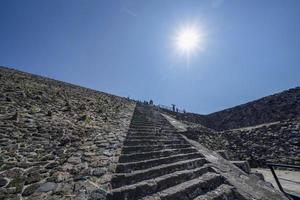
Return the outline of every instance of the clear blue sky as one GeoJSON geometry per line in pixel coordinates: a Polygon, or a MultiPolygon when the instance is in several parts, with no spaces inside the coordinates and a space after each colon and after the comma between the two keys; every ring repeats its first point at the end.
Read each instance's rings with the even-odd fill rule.
{"type": "Polygon", "coordinates": [[[174,103],[192,112],[209,113],[233,106],[300,85],[300,0],[294,0],[150,0],[96,0],[0,0],[0,65],[11,67],[24,71],[42,75],[122,96],[143,100],[153,99],[155,103],[168,105],[174,103]],[[205,33],[205,49],[195,54],[187,67],[185,59],[176,53],[172,39],[179,25],[187,23],[197,23],[205,33]]]}

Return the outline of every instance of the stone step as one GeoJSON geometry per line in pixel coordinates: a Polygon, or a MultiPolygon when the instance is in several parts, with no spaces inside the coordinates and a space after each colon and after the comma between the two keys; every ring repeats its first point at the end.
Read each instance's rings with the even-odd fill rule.
{"type": "Polygon", "coordinates": [[[138,152],[138,153],[145,152],[156,151],[166,149],[174,149],[187,148],[191,146],[190,144],[174,144],[170,145],[158,145],[140,146],[124,146],[122,150],[122,154],[128,154],[138,152]]]}
{"type": "Polygon", "coordinates": [[[192,153],[175,155],[167,157],[153,159],[136,162],[118,164],[116,168],[116,173],[128,173],[137,170],[141,170],[157,166],[159,165],[172,163],[184,160],[199,158],[203,157],[203,155],[197,152],[196,153],[192,153]]]}
{"type": "Polygon", "coordinates": [[[142,132],[138,133],[134,132],[128,132],[127,137],[140,137],[142,136],[147,137],[154,136],[159,137],[157,136],[167,137],[178,136],[176,137],[180,136],[176,133],[174,132],[168,132],[170,133],[166,132],[161,133],[157,132],[150,133],[142,132]]]}
{"type": "Polygon", "coordinates": [[[177,136],[179,135],[175,132],[128,132],[127,135],[127,137],[138,136],[164,136],[169,137],[173,136],[177,136]]]}
{"type": "Polygon", "coordinates": [[[166,149],[158,151],[154,151],[142,153],[135,153],[131,154],[121,155],[119,159],[119,163],[131,162],[138,161],[146,160],[163,157],[185,153],[190,153],[197,152],[197,150],[196,149],[192,147],[187,147],[189,148],[175,149],[166,149]]]}
{"type": "Polygon", "coordinates": [[[168,124],[164,121],[157,121],[155,122],[147,120],[134,120],[130,122],[132,123],[130,124],[136,125],[137,124],[142,125],[146,123],[146,124],[150,124],[155,125],[155,124],[166,125],[164,124],[170,125],[168,124]]]}
{"type": "Polygon", "coordinates": [[[155,129],[153,128],[160,129],[164,128],[167,129],[174,129],[173,127],[161,125],[148,125],[142,124],[144,125],[130,125],[129,128],[132,129],[155,129]]]}
{"type": "Polygon", "coordinates": [[[130,126],[135,126],[142,125],[140,126],[145,125],[164,125],[161,123],[157,123],[146,121],[144,121],[140,120],[142,121],[134,120],[133,122],[132,120],[130,126]]]}
{"type": "Polygon", "coordinates": [[[109,196],[111,200],[128,199],[138,199],[154,193],[156,193],[165,189],[176,185],[195,178],[200,176],[208,172],[213,172],[213,169],[209,167],[204,165],[203,167],[197,168],[191,170],[187,170],[177,171],[173,173],[164,175],[156,178],[154,179],[147,180],[130,185],[128,185],[115,189],[112,190],[109,196]]]}
{"type": "Polygon", "coordinates": [[[130,129],[129,128],[128,133],[173,133],[177,131],[170,129],[161,129],[163,130],[157,129],[130,129]]]}
{"type": "Polygon", "coordinates": [[[154,124],[155,122],[147,120],[148,119],[140,119],[132,118],[131,122],[132,124],[135,123],[147,123],[154,124]]]}
{"type": "Polygon", "coordinates": [[[132,118],[131,123],[148,123],[153,124],[158,123],[160,122],[156,122],[150,121],[144,118],[145,119],[140,119],[132,118]]]}
{"type": "Polygon", "coordinates": [[[126,133],[131,134],[149,134],[149,135],[157,133],[155,134],[177,134],[177,135],[179,134],[175,132],[177,131],[154,131],[156,130],[150,131],[130,131],[130,130],[126,133]]]}
{"type": "Polygon", "coordinates": [[[154,124],[148,123],[132,123],[128,126],[131,127],[142,128],[146,127],[146,128],[150,127],[154,127],[165,128],[163,127],[169,128],[173,128],[174,130],[174,127],[168,124],[164,123],[155,123],[157,124],[153,123],[154,124]]]}
{"type": "Polygon", "coordinates": [[[150,135],[152,136],[143,136],[137,135],[139,136],[128,136],[127,135],[126,140],[167,140],[165,139],[173,140],[182,139],[182,137],[178,135],[174,135],[176,134],[169,136],[168,136],[150,135]]]}
{"type": "Polygon", "coordinates": [[[147,118],[146,118],[144,114],[138,113],[140,114],[134,113],[133,118],[132,116],[132,121],[141,121],[150,122],[154,122],[152,121],[151,121],[147,118]]]}
{"type": "Polygon", "coordinates": [[[185,139],[180,140],[176,139],[178,140],[152,140],[146,139],[138,140],[126,139],[123,144],[125,146],[138,146],[155,145],[162,145],[179,144],[188,144],[185,139]]]}
{"type": "Polygon", "coordinates": [[[222,184],[215,189],[214,190],[207,193],[203,195],[201,195],[193,199],[194,200],[237,200],[242,198],[237,197],[234,191],[234,187],[226,184],[222,184]]]}
{"type": "Polygon", "coordinates": [[[174,131],[174,129],[168,128],[151,127],[147,128],[130,128],[127,130],[132,131],[137,131],[141,132],[142,131],[146,132],[157,131],[157,132],[160,131],[164,130],[167,131],[174,131]]]}
{"type": "Polygon", "coordinates": [[[146,120],[132,120],[131,123],[133,125],[141,125],[146,124],[155,125],[157,124],[162,125],[166,123],[162,122],[153,122],[146,120]]]}
{"type": "Polygon", "coordinates": [[[161,127],[157,127],[153,126],[149,127],[140,127],[136,126],[138,127],[130,127],[129,130],[146,130],[144,131],[149,130],[155,130],[153,129],[161,130],[159,129],[164,130],[176,130],[174,128],[170,127],[164,127],[166,126],[161,127]]]}
{"type": "Polygon", "coordinates": [[[112,188],[117,188],[122,186],[127,185],[133,184],[144,180],[151,179],[167,174],[182,170],[192,169],[203,166],[203,165],[207,163],[207,161],[203,158],[196,158],[198,159],[193,159],[189,160],[181,161],[174,163],[169,164],[165,164],[151,168],[144,170],[136,171],[132,173],[119,174],[115,173],[111,180],[112,188]]]}
{"type": "Polygon", "coordinates": [[[160,130],[158,129],[167,130],[176,130],[172,127],[164,126],[148,126],[150,127],[142,126],[144,127],[140,126],[131,126],[130,125],[129,130],[150,130],[155,129],[160,130]]]}
{"type": "Polygon", "coordinates": [[[134,128],[140,129],[141,128],[164,128],[175,129],[171,126],[170,126],[163,124],[132,124],[128,127],[135,129],[134,128]]]}
{"type": "Polygon", "coordinates": [[[223,183],[224,183],[224,178],[220,175],[219,175],[215,173],[209,172],[199,177],[182,183],[172,187],[166,189],[151,196],[148,196],[144,198],[141,199],[144,200],[152,200],[156,199],[165,200],[187,200],[195,198],[200,195],[202,195],[212,190],[213,190],[219,186],[223,183]]]}

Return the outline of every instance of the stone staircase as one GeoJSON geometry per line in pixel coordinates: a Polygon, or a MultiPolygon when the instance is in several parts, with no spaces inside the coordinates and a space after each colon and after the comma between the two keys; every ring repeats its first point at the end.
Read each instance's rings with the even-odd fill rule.
{"type": "Polygon", "coordinates": [[[198,200],[207,199],[218,200],[245,199],[237,193],[234,187],[229,184],[226,179],[215,171],[201,153],[190,144],[178,133],[174,129],[165,118],[149,106],[145,106],[137,105],[130,126],[115,173],[111,181],[112,189],[108,195],[108,199],[113,200],[131,199],[154,200],[198,200]]]}

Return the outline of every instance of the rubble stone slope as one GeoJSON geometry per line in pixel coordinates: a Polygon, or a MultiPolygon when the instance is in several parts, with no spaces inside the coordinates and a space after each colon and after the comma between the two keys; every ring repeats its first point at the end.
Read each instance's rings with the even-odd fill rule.
{"type": "Polygon", "coordinates": [[[291,89],[272,95],[263,98],[244,104],[220,111],[206,115],[202,115],[191,113],[177,113],[165,111],[174,116],[178,119],[201,124],[205,126],[219,131],[244,127],[253,126],[261,124],[285,120],[300,117],[300,86],[295,88],[291,89]]]}
{"type": "Polygon", "coordinates": [[[127,132],[135,105],[135,103],[119,97],[54,80],[29,74],[6,68],[0,66],[0,195],[0,199],[66,199],[75,198],[87,199],[99,194],[99,188],[104,191],[109,189],[111,176],[118,158],[122,144],[127,132]]]}
{"type": "Polygon", "coordinates": [[[161,111],[185,123],[189,130],[183,134],[190,138],[197,141],[209,148],[215,150],[227,150],[232,160],[248,160],[252,167],[266,167],[265,162],[271,162],[300,165],[300,146],[299,142],[300,134],[300,87],[292,89],[251,102],[225,110],[207,115],[200,115],[192,113],[179,113],[173,112],[163,109],[161,111]]]}
{"type": "Polygon", "coordinates": [[[208,148],[214,150],[227,150],[229,157],[233,160],[247,160],[251,167],[266,167],[266,162],[272,162],[279,163],[300,165],[300,118],[291,119],[280,122],[265,124],[259,126],[228,130],[218,132],[210,129],[194,126],[184,133],[188,137],[199,142],[208,148]]]}
{"type": "Polygon", "coordinates": [[[241,105],[228,109],[211,114],[206,116],[208,123],[208,127],[213,127],[217,130],[224,130],[237,128],[257,125],[265,123],[273,122],[300,117],[300,87],[290,89],[277,94],[272,95],[241,105]]]}

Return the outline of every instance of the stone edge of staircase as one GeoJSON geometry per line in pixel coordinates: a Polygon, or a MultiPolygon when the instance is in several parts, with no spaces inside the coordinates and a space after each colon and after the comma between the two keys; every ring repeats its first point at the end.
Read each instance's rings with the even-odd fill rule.
{"type": "MultiPolygon", "coordinates": [[[[273,188],[259,177],[254,174],[248,174],[242,170],[234,164],[224,158],[216,152],[210,150],[205,147],[199,143],[193,140],[189,139],[184,135],[179,132],[185,132],[181,129],[177,129],[179,134],[189,143],[193,146],[202,154],[203,154],[213,168],[221,175],[225,177],[230,184],[234,186],[241,195],[246,199],[279,200],[283,200],[288,198],[283,194],[273,188]]],[[[169,116],[166,116],[166,113],[161,115],[166,118],[172,126],[173,125],[176,129],[176,123],[174,124],[175,119],[169,116]]],[[[178,125],[182,122],[177,122],[178,125]]]]}

